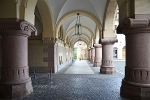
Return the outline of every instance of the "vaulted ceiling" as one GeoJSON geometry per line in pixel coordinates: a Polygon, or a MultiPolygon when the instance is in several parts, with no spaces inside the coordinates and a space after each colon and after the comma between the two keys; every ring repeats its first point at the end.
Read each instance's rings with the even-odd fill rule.
{"type": "Polygon", "coordinates": [[[116,0],[48,0],[49,6],[50,7],[53,20],[53,23],[56,28],[58,24],[61,19],[62,21],[61,25],[63,26],[64,40],[65,40],[67,36],[70,41],[73,42],[79,37],[73,37],[74,33],[75,35],[75,31],[74,27],[77,19],[77,13],[75,14],[70,14],[66,19],[62,19],[65,15],[71,13],[69,12],[77,11],[81,15],[80,20],[82,27],[82,33],[83,34],[81,37],[88,40],[88,42],[92,42],[90,41],[96,39],[96,34],[100,34],[98,33],[97,32],[97,28],[99,32],[103,26],[103,24],[105,20],[105,12],[107,8],[108,1],[112,1],[116,2],[116,0]],[[79,11],[84,12],[89,12],[85,14],[80,13],[81,12],[79,11]],[[95,17],[88,17],[91,15],[88,14],[90,14],[95,17]]]}
{"type": "Polygon", "coordinates": [[[103,18],[104,14],[107,1],[108,0],[49,0],[49,2],[52,12],[55,24],[56,24],[61,17],[65,14],[71,11],[76,10],[80,10],[87,11],[91,13],[97,17],[101,22],[101,23],[103,22],[103,18]]]}

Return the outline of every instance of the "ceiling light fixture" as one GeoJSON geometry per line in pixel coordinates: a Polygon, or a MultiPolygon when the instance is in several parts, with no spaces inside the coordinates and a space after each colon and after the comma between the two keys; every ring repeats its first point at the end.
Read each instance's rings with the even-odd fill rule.
{"type": "Polygon", "coordinates": [[[77,36],[81,36],[82,32],[81,28],[80,17],[79,13],[77,13],[77,18],[75,26],[75,35],[77,36]]]}

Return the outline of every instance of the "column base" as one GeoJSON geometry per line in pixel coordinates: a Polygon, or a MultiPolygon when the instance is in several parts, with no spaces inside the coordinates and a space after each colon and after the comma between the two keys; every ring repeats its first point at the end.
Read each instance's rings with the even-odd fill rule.
{"type": "Polygon", "coordinates": [[[94,63],[94,59],[91,59],[91,63],[95,64],[94,63]]]}
{"type": "Polygon", "coordinates": [[[104,66],[106,67],[101,66],[100,73],[103,74],[115,74],[116,72],[115,67],[114,67],[110,66],[112,67],[106,66],[108,67],[104,66]]]}
{"type": "Polygon", "coordinates": [[[9,84],[5,85],[6,84],[0,84],[0,91],[1,89],[0,94],[0,98],[3,99],[10,99],[19,98],[29,95],[32,91],[33,93],[33,89],[32,85],[31,80],[25,83],[19,84],[15,84],[7,85],[9,84]]]}
{"type": "Polygon", "coordinates": [[[94,62],[94,66],[92,67],[100,67],[101,66],[101,62],[94,62]]]}
{"type": "Polygon", "coordinates": [[[88,59],[89,63],[91,60],[92,59],[88,59]]]}
{"type": "Polygon", "coordinates": [[[149,84],[145,85],[141,84],[141,86],[138,82],[138,85],[135,83],[128,82],[123,79],[122,81],[122,85],[120,89],[120,93],[121,97],[126,98],[132,100],[150,100],[150,85],[149,84]]]}
{"type": "Polygon", "coordinates": [[[93,63],[92,59],[91,61],[90,59],[90,63],[93,63]]]}

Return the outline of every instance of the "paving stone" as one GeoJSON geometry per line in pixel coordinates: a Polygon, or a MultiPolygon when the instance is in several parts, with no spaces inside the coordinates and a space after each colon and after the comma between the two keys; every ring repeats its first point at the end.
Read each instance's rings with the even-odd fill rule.
{"type": "MultiPolygon", "coordinates": [[[[39,73],[37,75],[36,81],[33,77],[33,74],[30,74],[33,83],[34,91],[33,93],[23,98],[13,100],[127,100],[120,97],[120,88],[122,79],[124,76],[124,72],[125,62],[116,61],[115,64],[117,72],[115,75],[106,75],[97,73],[92,75],[90,74],[81,74],[83,75],[77,74],[72,75],[70,74],[62,74],[62,72],[56,73],[57,74],[52,74],[52,78],[53,84],[50,83],[49,74],[45,74],[39,73]]],[[[97,72],[99,71],[97,68],[97,72]]]]}

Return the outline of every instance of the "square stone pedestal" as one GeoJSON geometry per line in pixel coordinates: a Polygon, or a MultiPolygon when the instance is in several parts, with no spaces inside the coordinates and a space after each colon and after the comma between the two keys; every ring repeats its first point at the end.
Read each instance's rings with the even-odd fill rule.
{"type": "Polygon", "coordinates": [[[32,85],[31,80],[25,83],[19,84],[13,84],[15,85],[11,84],[11,85],[0,84],[0,98],[3,99],[9,99],[20,98],[30,94],[32,91],[33,93],[33,89],[32,85]]]}
{"type": "Polygon", "coordinates": [[[150,100],[150,85],[148,84],[146,85],[145,83],[145,87],[142,83],[140,87],[140,83],[132,83],[131,81],[131,83],[124,81],[124,78],[122,81],[121,91],[119,92],[121,92],[120,95],[125,98],[132,100],[150,100]]]}

